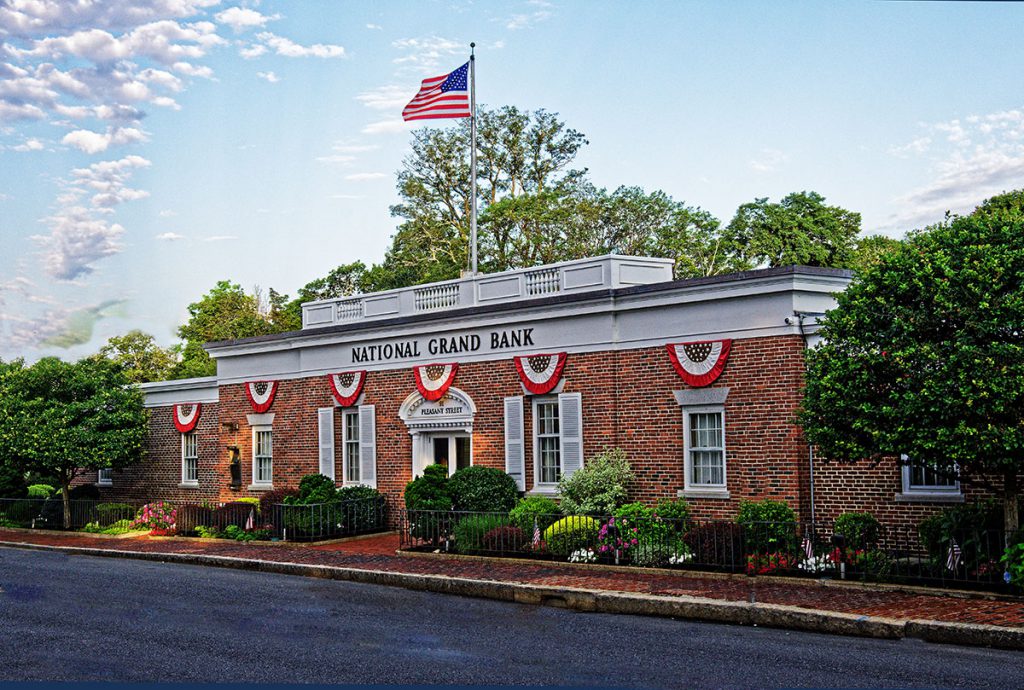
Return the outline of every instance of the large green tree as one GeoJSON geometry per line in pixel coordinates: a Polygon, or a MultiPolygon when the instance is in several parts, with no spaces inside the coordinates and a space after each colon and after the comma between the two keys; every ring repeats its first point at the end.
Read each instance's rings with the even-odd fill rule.
{"type": "Polygon", "coordinates": [[[851,265],[854,253],[856,236],[860,232],[861,214],[835,206],[826,205],[824,196],[812,191],[791,193],[778,203],[770,203],[766,197],[741,205],[726,229],[725,236],[732,249],[752,267],[764,266],[773,267],[794,264],[810,266],[847,267],[851,265]]]}
{"type": "Polygon", "coordinates": [[[19,361],[0,367],[0,458],[18,470],[56,477],[60,485],[64,504],[64,527],[70,527],[69,491],[72,481],[83,473],[104,468],[118,469],[142,459],[147,431],[147,418],[140,389],[129,384],[120,367],[102,358],[87,358],[72,364],[55,358],[44,358],[29,367],[19,361]]]}
{"type": "Polygon", "coordinates": [[[1007,531],[1018,528],[1018,479],[1024,468],[1024,192],[1019,191],[989,199],[971,215],[954,218],[910,235],[907,240],[879,255],[838,298],[838,306],[825,316],[822,330],[823,344],[809,353],[806,394],[801,419],[808,438],[828,457],[847,461],[905,454],[948,475],[958,472],[963,481],[985,482],[992,474],[1001,478],[1007,531]]]}
{"type": "Polygon", "coordinates": [[[137,329],[120,336],[113,336],[100,348],[98,356],[109,360],[119,367],[127,380],[132,383],[142,383],[167,379],[178,362],[172,349],[161,348],[157,345],[153,336],[137,329]]]}
{"type": "Polygon", "coordinates": [[[271,334],[283,329],[275,326],[271,316],[271,308],[261,304],[259,294],[246,293],[240,286],[229,281],[220,281],[198,301],[188,305],[189,321],[178,328],[178,335],[184,342],[180,347],[181,359],[172,372],[172,378],[186,378],[216,375],[216,364],[203,348],[204,343],[271,334]]]}

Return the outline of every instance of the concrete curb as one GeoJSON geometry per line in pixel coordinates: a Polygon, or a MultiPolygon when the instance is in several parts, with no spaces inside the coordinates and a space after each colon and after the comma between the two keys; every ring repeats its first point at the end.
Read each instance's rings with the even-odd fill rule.
{"type": "Polygon", "coordinates": [[[413,590],[490,599],[517,603],[560,607],[583,612],[642,615],[731,624],[769,627],[820,633],[888,639],[916,638],[931,642],[1024,650],[1024,628],[914,620],[902,620],[806,609],[784,605],[727,601],[682,595],[670,596],[481,580],[446,576],[312,565],[213,555],[129,551],[110,549],[58,546],[2,541],[0,546],[71,554],[209,566],[400,587],[413,590]]]}

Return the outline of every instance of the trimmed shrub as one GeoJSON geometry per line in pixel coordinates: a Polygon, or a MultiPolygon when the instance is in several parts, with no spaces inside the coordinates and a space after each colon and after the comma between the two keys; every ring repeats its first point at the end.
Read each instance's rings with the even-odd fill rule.
{"type": "Polygon", "coordinates": [[[690,511],[688,503],[682,499],[661,499],[656,505],[654,511],[656,515],[669,523],[678,533],[685,533],[688,527],[690,518],[690,511]]]}
{"type": "Polygon", "coordinates": [[[544,531],[543,535],[548,551],[557,556],[566,557],[570,554],[580,549],[593,548],[596,543],[601,524],[596,520],[588,516],[573,515],[564,517],[551,525],[544,531]]]}
{"type": "Polygon", "coordinates": [[[498,528],[508,526],[507,518],[499,515],[490,515],[484,514],[466,516],[455,524],[453,532],[456,550],[462,553],[468,553],[482,550],[485,535],[498,528]]]}
{"type": "Polygon", "coordinates": [[[405,505],[408,510],[447,511],[451,509],[452,505],[451,495],[448,486],[448,469],[445,465],[435,464],[426,467],[422,475],[409,483],[404,490],[405,505]]]}
{"type": "Polygon", "coordinates": [[[27,494],[29,498],[42,499],[50,498],[54,494],[56,490],[53,486],[46,484],[34,484],[27,487],[27,494]]]}
{"type": "Polygon", "coordinates": [[[514,479],[502,470],[483,466],[470,466],[457,471],[449,478],[447,487],[453,503],[453,510],[475,512],[496,512],[507,513],[515,506],[518,498],[518,490],[514,479]]]}
{"type": "Polygon", "coordinates": [[[793,551],[797,544],[796,516],[793,510],[784,502],[767,499],[760,501],[741,501],[736,523],[743,527],[747,553],[757,553],[762,554],[793,551]]]}
{"type": "Polygon", "coordinates": [[[372,487],[360,485],[354,485],[337,489],[336,494],[338,501],[352,501],[379,498],[383,496],[378,490],[372,487]]]}
{"type": "Polygon", "coordinates": [[[298,497],[299,491],[297,488],[287,487],[264,492],[259,498],[260,512],[266,514],[271,506],[285,503],[285,499],[289,497],[298,497]]]}
{"type": "Polygon", "coordinates": [[[300,481],[298,498],[302,504],[327,503],[336,499],[336,489],[334,480],[322,474],[312,474],[304,476],[300,481]]]}
{"type": "Polygon", "coordinates": [[[383,529],[385,516],[382,508],[385,500],[384,495],[375,488],[357,485],[338,489],[337,494],[339,502],[339,522],[344,533],[348,534],[383,529]]]}
{"type": "Polygon", "coordinates": [[[734,568],[745,560],[745,555],[742,551],[742,538],[743,528],[737,524],[721,522],[712,522],[691,527],[684,536],[684,541],[693,556],[693,562],[698,565],[716,566],[734,568]]]}
{"type": "Polygon", "coordinates": [[[582,514],[603,516],[612,514],[616,509],[625,502],[627,495],[626,485],[635,478],[624,452],[620,449],[611,449],[585,462],[584,466],[568,477],[564,477],[559,481],[558,490],[561,500],[561,511],[567,515],[578,515],[582,514]]]}
{"type": "Polygon", "coordinates": [[[833,527],[834,534],[844,535],[846,547],[854,549],[869,549],[877,546],[881,535],[881,524],[871,513],[846,512],[838,516],[833,527]]]}
{"type": "Polygon", "coordinates": [[[130,521],[135,515],[137,509],[133,506],[125,503],[103,503],[96,505],[94,509],[97,523],[102,527],[108,527],[119,521],[127,519],[130,521]]]}
{"type": "Polygon", "coordinates": [[[510,518],[513,523],[526,534],[532,535],[535,523],[541,532],[559,519],[560,513],[558,504],[548,497],[542,496],[526,496],[520,500],[510,512],[510,518]]]}
{"type": "Polygon", "coordinates": [[[487,551],[497,552],[522,551],[527,543],[527,537],[523,530],[518,527],[510,525],[504,525],[495,528],[485,534],[482,540],[482,548],[487,551]]]}

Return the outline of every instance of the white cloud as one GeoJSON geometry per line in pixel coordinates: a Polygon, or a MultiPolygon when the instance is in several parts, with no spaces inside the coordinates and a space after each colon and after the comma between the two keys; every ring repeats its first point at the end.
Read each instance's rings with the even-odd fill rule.
{"type": "Polygon", "coordinates": [[[252,59],[261,56],[267,52],[266,46],[258,44],[254,44],[245,48],[241,48],[239,51],[240,56],[246,59],[252,59]]]}
{"type": "Polygon", "coordinates": [[[22,152],[43,150],[45,147],[41,140],[34,138],[29,138],[22,144],[11,147],[16,151],[22,152]]]}
{"type": "Polygon", "coordinates": [[[377,110],[391,110],[400,109],[406,105],[417,92],[418,87],[412,86],[385,85],[358,94],[355,99],[369,108],[377,110]]]}
{"type": "Polygon", "coordinates": [[[749,167],[756,172],[766,173],[773,172],[777,172],[781,165],[789,161],[789,156],[783,152],[776,149],[766,148],[761,150],[759,157],[749,161],[749,167]]]}
{"type": "Polygon", "coordinates": [[[367,181],[380,179],[390,177],[388,174],[376,172],[374,173],[358,173],[347,175],[344,179],[348,181],[367,181]]]}
{"type": "Polygon", "coordinates": [[[276,35],[270,32],[261,32],[255,37],[278,55],[289,57],[311,57],[326,58],[345,57],[345,48],[339,45],[327,44],[315,44],[308,46],[303,46],[292,41],[288,38],[276,35]]]}
{"type": "Polygon", "coordinates": [[[898,157],[905,158],[914,155],[922,154],[928,150],[932,142],[931,136],[923,136],[917,138],[906,144],[901,146],[894,146],[889,148],[889,153],[898,157]]]}
{"type": "Polygon", "coordinates": [[[904,230],[940,221],[947,211],[958,213],[969,212],[987,198],[1009,189],[1024,187],[1024,110],[1015,109],[924,125],[928,133],[907,145],[891,149],[905,156],[926,154],[932,159],[931,180],[893,199],[899,208],[883,227],[904,230]]]}
{"type": "Polygon", "coordinates": [[[149,0],[145,2],[106,2],[102,0],[13,0],[0,7],[0,33],[7,33],[14,36],[26,36],[57,32],[84,26],[93,26],[111,29],[123,28],[155,20],[169,18],[183,18],[195,15],[204,8],[218,4],[221,0],[149,0]]]}
{"type": "Polygon", "coordinates": [[[539,10],[532,13],[524,14],[514,14],[505,21],[505,27],[510,30],[519,30],[528,28],[547,19],[551,16],[551,12],[544,10],[539,10]]]}
{"type": "Polygon", "coordinates": [[[179,234],[174,232],[166,232],[154,236],[156,240],[167,241],[172,242],[180,240],[185,239],[185,236],[179,234]]]}
{"type": "Polygon", "coordinates": [[[315,160],[319,162],[337,164],[348,164],[357,160],[357,156],[337,154],[339,155],[330,155],[317,157],[315,160]]]}
{"type": "Polygon", "coordinates": [[[380,134],[400,132],[406,132],[411,128],[411,124],[399,119],[390,119],[371,123],[365,126],[360,133],[373,135],[380,134]]]}
{"type": "Polygon", "coordinates": [[[268,72],[257,72],[256,75],[258,78],[263,79],[270,83],[276,83],[280,81],[280,78],[272,71],[268,72]]]}
{"type": "Polygon", "coordinates": [[[206,238],[202,241],[209,242],[232,241],[240,239],[236,236],[230,235],[218,235],[216,236],[211,236],[206,238]]]}
{"type": "Polygon", "coordinates": [[[367,29],[374,30],[382,30],[383,27],[381,25],[370,23],[369,23],[365,25],[367,29]]]}
{"type": "Polygon", "coordinates": [[[380,146],[376,144],[353,144],[343,141],[339,141],[332,145],[332,150],[342,154],[359,153],[380,149],[380,146]]]}
{"type": "Polygon", "coordinates": [[[197,66],[187,62],[177,62],[172,65],[172,69],[177,72],[183,75],[208,79],[213,79],[213,73],[212,69],[206,66],[197,66]]]}
{"type": "Polygon", "coordinates": [[[468,60],[469,48],[468,44],[435,36],[430,37],[398,39],[392,43],[393,47],[407,53],[393,60],[396,64],[405,65],[415,68],[419,73],[439,69],[443,59],[449,69],[458,66],[447,64],[453,56],[463,56],[468,60]]]}
{"type": "Polygon", "coordinates": [[[100,153],[106,150],[112,145],[122,145],[148,141],[148,137],[145,132],[134,128],[108,128],[105,133],[99,133],[88,130],[77,130],[70,132],[63,137],[62,143],[90,154],[100,153]]]}
{"type": "Polygon", "coordinates": [[[257,27],[264,27],[268,21],[275,21],[281,18],[279,14],[271,15],[264,15],[257,11],[248,8],[232,7],[215,14],[216,20],[224,24],[230,25],[235,32],[242,32],[257,27]]]}
{"type": "Polygon", "coordinates": [[[366,197],[363,195],[337,194],[335,194],[328,197],[332,199],[347,200],[356,200],[363,199],[366,197]]]}
{"type": "Polygon", "coordinates": [[[177,217],[178,213],[170,209],[163,209],[158,213],[159,217],[164,218],[177,217]]]}

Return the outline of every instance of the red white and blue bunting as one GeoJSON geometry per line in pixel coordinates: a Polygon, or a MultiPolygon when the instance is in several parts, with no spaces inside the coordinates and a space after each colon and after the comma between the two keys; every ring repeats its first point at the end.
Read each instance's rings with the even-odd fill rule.
{"type": "Polygon", "coordinates": [[[515,366],[523,386],[530,392],[537,395],[543,395],[553,390],[559,383],[566,360],[567,354],[564,352],[552,354],[539,354],[514,357],[515,366]]]}
{"type": "Polygon", "coordinates": [[[459,364],[455,363],[437,364],[420,365],[412,367],[417,388],[421,395],[427,400],[432,402],[442,399],[455,379],[459,364]]]}
{"type": "Polygon", "coordinates": [[[354,405],[362,391],[366,376],[366,371],[358,371],[344,372],[327,375],[333,396],[341,407],[348,407],[354,405]]]}
{"type": "Polygon", "coordinates": [[[192,431],[196,426],[200,417],[201,407],[201,403],[188,403],[175,405],[173,415],[175,428],[182,433],[187,433],[192,431]]]}
{"type": "Polygon", "coordinates": [[[273,403],[278,383],[275,381],[254,381],[245,384],[245,390],[255,413],[260,414],[266,412],[270,408],[273,403]]]}
{"type": "Polygon", "coordinates": [[[731,348],[731,339],[711,341],[699,341],[666,345],[671,362],[677,372],[688,385],[695,387],[703,387],[711,384],[720,376],[726,364],[731,348]]]}

